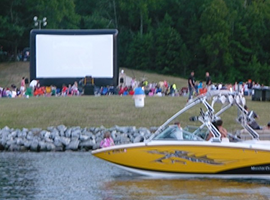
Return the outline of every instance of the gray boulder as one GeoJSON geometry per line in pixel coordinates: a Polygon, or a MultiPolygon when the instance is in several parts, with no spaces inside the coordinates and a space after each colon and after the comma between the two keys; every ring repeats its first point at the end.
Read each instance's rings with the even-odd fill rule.
{"type": "Polygon", "coordinates": [[[30,131],[34,134],[32,135],[37,135],[43,130],[40,128],[32,128],[30,131]]]}
{"type": "Polygon", "coordinates": [[[94,144],[92,148],[94,150],[101,148],[100,147],[100,145],[98,144],[94,144]]]}
{"type": "Polygon", "coordinates": [[[20,138],[24,138],[23,134],[24,133],[20,131],[19,133],[18,131],[17,137],[20,138]]]}
{"type": "Polygon", "coordinates": [[[71,137],[74,138],[79,138],[81,133],[81,130],[79,129],[77,129],[71,132],[71,137]]]}
{"type": "Polygon", "coordinates": [[[47,150],[47,146],[45,142],[43,141],[39,141],[38,144],[40,151],[46,151],[47,150]]]}
{"type": "Polygon", "coordinates": [[[44,138],[45,142],[53,143],[52,142],[54,141],[51,139],[46,137],[44,138]]]}
{"type": "Polygon", "coordinates": [[[134,142],[134,138],[132,133],[127,133],[127,137],[129,138],[130,142],[134,143],[132,142],[134,142]]]}
{"type": "Polygon", "coordinates": [[[128,127],[123,127],[115,126],[116,130],[117,131],[123,133],[127,133],[129,129],[128,127]]]}
{"type": "Polygon", "coordinates": [[[22,132],[28,132],[30,130],[26,128],[24,128],[23,127],[22,132]]]}
{"type": "Polygon", "coordinates": [[[20,146],[23,146],[24,144],[24,139],[20,138],[16,138],[16,144],[20,146]]]}
{"type": "Polygon", "coordinates": [[[52,126],[48,127],[47,126],[47,130],[51,132],[52,131],[56,128],[52,126]]]}
{"type": "Polygon", "coordinates": [[[123,133],[125,134],[122,134],[120,138],[121,144],[126,144],[130,142],[129,137],[128,139],[127,134],[123,133]]]}
{"type": "MultiPolygon", "coordinates": [[[[50,137],[52,139],[56,139],[54,138],[59,137],[59,132],[55,129],[51,132],[50,137]]],[[[64,131],[63,134],[62,136],[64,136],[64,131]]]]}
{"type": "Polygon", "coordinates": [[[140,135],[138,135],[134,140],[133,142],[136,143],[145,141],[144,140],[144,138],[140,135]]]}
{"type": "Polygon", "coordinates": [[[17,137],[17,131],[14,131],[10,133],[11,137],[13,138],[17,137]]]}
{"type": "Polygon", "coordinates": [[[65,132],[65,137],[70,138],[71,137],[71,133],[72,131],[69,127],[65,132]]]}
{"type": "Polygon", "coordinates": [[[104,133],[100,131],[98,132],[96,132],[95,137],[97,138],[101,137],[99,138],[102,138],[104,137],[104,133]]]}
{"type": "Polygon", "coordinates": [[[82,148],[86,149],[87,150],[92,149],[94,145],[94,142],[93,141],[89,139],[90,140],[88,140],[81,142],[80,141],[79,147],[82,148]]]}
{"type": "Polygon", "coordinates": [[[82,129],[78,126],[73,126],[75,127],[71,127],[72,132],[73,131],[82,129]]]}
{"type": "Polygon", "coordinates": [[[81,140],[79,141],[86,141],[90,139],[90,136],[84,135],[80,135],[79,139],[81,140]]]}
{"type": "Polygon", "coordinates": [[[50,138],[51,137],[51,133],[47,131],[46,130],[44,137],[45,138],[50,138]]]}
{"type": "Polygon", "coordinates": [[[6,131],[8,131],[9,133],[10,129],[8,126],[6,126],[1,130],[6,131]]]}
{"type": "Polygon", "coordinates": [[[150,127],[149,131],[152,133],[155,133],[157,131],[158,127],[150,127]]]}
{"type": "Polygon", "coordinates": [[[30,150],[33,151],[38,151],[38,147],[39,143],[37,140],[33,140],[35,141],[30,142],[30,150]]]}
{"type": "Polygon", "coordinates": [[[63,131],[59,131],[59,136],[63,136],[64,137],[65,136],[65,132],[63,131]]]}
{"type": "Polygon", "coordinates": [[[1,133],[2,138],[8,138],[9,134],[9,131],[3,130],[2,131],[2,135],[1,133]]]}
{"type": "Polygon", "coordinates": [[[53,142],[56,147],[60,146],[64,146],[63,145],[61,141],[59,136],[58,136],[56,137],[55,137],[53,142]]]}
{"type": "Polygon", "coordinates": [[[56,148],[54,144],[52,143],[48,143],[50,142],[46,143],[46,147],[47,151],[54,151],[56,148]]]}
{"type": "Polygon", "coordinates": [[[41,130],[39,134],[40,138],[44,139],[42,138],[44,138],[47,131],[46,130],[42,130],[42,132],[41,130]]]}
{"type": "Polygon", "coordinates": [[[112,138],[115,140],[118,135],[116,131],[114,130],[110,132],[112,138]]]}
{"type": "Polygon", "coordinates": [[[6,146],[10,146],[17,143],[16,142],[15,140],[11,138],[12,139],[7,140],[6,142],[6,146]]]}
{"type": "Polygon", "coordinates": [[[65,132],[67,129],[68,128],[64,125],[61,125],[57,126],[58,131],[61,132],[65,132]]]}
{"type": "Polygon", "coordinates": [[[33,140],[34,135],[33,134],[31,131],[29,131],[26,137],[26,139],[30,141],[33,140]]]}
{"type": "Polygon", "coordinates": [[[60,141],[64,146],[68,146],[70,142],[70,138],[62,137],[60,137],[60,141]]]}
{"type": "Polygon", "coordinates": [[[27,137],[28,131],[23,130],[21,133],[22,133],[22,137],[25,138],[27,137]]]}
{"type": "Polygon", "coordinates": [[[75,151],[78,150],[79,144],[79,140],[77,138],[73,138],[75,139],[72,139],[68,145],[66,146],[66,150],[71,150],[75,151]]]}
{"type": "Polygon", "coordinates": [[[24,142],[23,146],[28,149],[30,148],[31,144],[31,142],[27,140],[24,140],[24,142]]]}
{"type": "Polygon", "coordinates": [[[19,151],[20,149],[20,148],[17,144],[13,144],[8,147],[8,151],[19,151]]]}
{"type": "Polygon", "coordinates": [[[93,133],[89,131],[85,131],[81,134],[84,135],[91,137],[89,138],[94,138],[95,137],[93,133]]]}

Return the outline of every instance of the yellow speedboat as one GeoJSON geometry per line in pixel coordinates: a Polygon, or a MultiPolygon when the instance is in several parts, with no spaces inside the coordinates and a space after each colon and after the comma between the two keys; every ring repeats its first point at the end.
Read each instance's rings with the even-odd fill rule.
{"type": "Polygon", "coordinates": [[[198,97],[189,103],[181,110],[165,122],[149,139],[139,143],[120,145],[99,149],[91,152],[93,155],[126,170],[143,175],[159,177],[199,177],[222,178],[270,178],[270,141],[259,141],[259,135],[246,122],[251,120],[243,107],[245,103],[245,99],[240,94],[227,91],[215,91],[198,97]],[[243,141],[230,133],[228,138],[222,138],[220,133],[213,123],[215,120],[219,119],[219,115],[225,111],[234,105],[238,108],[237,121],[248,131],[253,140],[243,141]],[[200,115],[195,117],[190,117],[191,121],[199,121],[201,125],[197,127],[188,126],[182,130],[175,125],[169,126],[170,123],[188,110],[198,104],[203,104],[205,108],[200,110],[200,115]],[[218,102],[222,103],[222,108],[215,112],[214,104],[218,102]],[[211,132],[213,136],[209,141],[206,140],[207,136],[211,132]]]}

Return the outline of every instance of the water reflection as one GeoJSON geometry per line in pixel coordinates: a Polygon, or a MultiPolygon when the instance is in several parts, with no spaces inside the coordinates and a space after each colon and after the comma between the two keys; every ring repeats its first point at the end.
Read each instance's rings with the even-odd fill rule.
{"type": "Polygon", "coordinates": [[[37,192],[35,189],[35,183],[37,182],[36,177],[37,170],[32,163],[32,159],[21,156],[15,153],[0,153],[0,186],[1,190],[0,195],[0,199],[25,199],[29,198],[30,199],[34,197],[37,192]]]}
{"type": "Polygon", "coordinates": [[[257,200],[259,199],[266,200],[270,199],[270,181],[254,180],[227,180],[205,179],[185,179],[181,180],[171,179],[160,180],[150,179],[146,179],[142,177],[135,177],[125,180],[121,180],[121,178],[117,178],[113,181],[105,182],[103,190],[107,191],[107,196],[104,196],[103,199],[111,199],[110,196],[115,192],[114,196],[118,199],[147,199],[152,200],[161,199],[223,199],[221,200],[230,199],[252,199],[257,200]]]}
{"type": "Polygon", "coordinates": [[[127,200],[131,199],[146,200],[144,199],[155,200],[196,199],[217,199],[221,200],[234,199],[250,199],[263,200],[270,199],[270,182],[258,180],[226,180],[204,179],[150,179],[145,177],[133,175],[122,170],[114,167],[103,161],[91,156],[90,152],[70,152],[48,153],[6,153],[0,153],[0,199],[29,199],[33,200],[50,199],[75,199],[86,200],[90,199],[101,200],[110,200],[119,199],[127,200]]]}

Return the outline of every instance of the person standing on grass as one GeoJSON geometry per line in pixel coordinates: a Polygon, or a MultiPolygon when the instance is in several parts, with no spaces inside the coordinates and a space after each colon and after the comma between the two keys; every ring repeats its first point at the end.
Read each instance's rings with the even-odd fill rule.
{"type": "Polygon", "coordinates": [[[212,82],[211,78],[208,71],[207,73],[206,71],[206,83],[207,91],[210,91],[211,90],[212,82]]]}
{"type": "Polygon", "coordinates": [[[193,98],[192,97],[195,90],[196,91],[195,79],[194,75],[194,71],[192,71],[190,77],[188,78],[188,82],[189,96],[189,100],[193,98]]]}
{"type": "Polygon", "coordinates": [[[31,87],[33,92],[34,92],[36,87],[38,86],[39,80],[32,80],[29,85],[30,89],[31,87]]]}
{"type": "Polygon", "coordinates": [[[22,77],[21,84],[20,85],[20,89],[21,95],[24,95],[25,89],[25,77],[22,77]]]}

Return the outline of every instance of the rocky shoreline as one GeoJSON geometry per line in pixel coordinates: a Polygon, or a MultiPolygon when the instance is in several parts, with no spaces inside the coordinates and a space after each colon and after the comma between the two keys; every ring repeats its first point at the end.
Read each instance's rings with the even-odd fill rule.
{"type": "Polygon", "coordinates": [[[109,131],[115,143],[115,145],[140,142],[144,140],[149,138],[152,133],[158,128],[152,127],[149,129],[141,127],[137,129],[137,128],[133,126],[129,127],[125,127],[115,126],[110,128],[100,127],[82,128],[78,126],[76,127],[67,127],[64,125],[60,125],[55,127],[49,127],[45,130],[38,128],[34,128],[30,129],[24,128],[22,130],[18,129],[9,128],[7,126],[0,130],[0,151],[31,151],[35,152],[52,151],[65,151],[69,150],[74,151],[87,151],[91,150],[98,149],[105,132],[109,131]]]}

